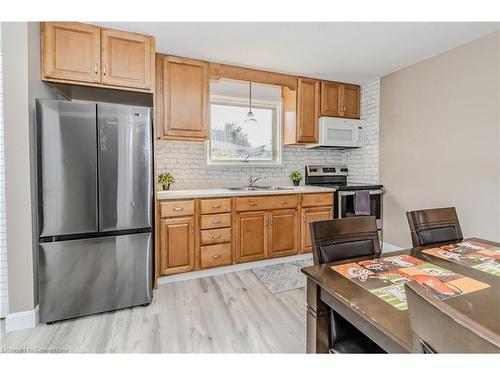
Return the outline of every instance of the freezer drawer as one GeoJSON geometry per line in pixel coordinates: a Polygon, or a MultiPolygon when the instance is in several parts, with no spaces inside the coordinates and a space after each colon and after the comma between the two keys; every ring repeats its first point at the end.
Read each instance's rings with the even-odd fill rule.
{"type": "Polygon", "coordinates": [[[41,322],[49,322],[137,305],[150,303],[152,298],[152,237],[151,232],[127,235],[44,243],[39,243],[39,276],[40,318],[41,322]]]}
{"type": "Polygon", "coordinates": [[[110,231],[152,227],[152,132],[150,108],[105,104],[97,104],[99,144],[98,151],[99,197],[99,231],[110,231]]]}
{"type": "Polygon", "coordinates": [[[37,118],[37,148],[39,211],[39,233],[40,237],[97,232],[97,151],[96,128],[96,105],[91,103],[77,103],[65,101],[47,100],[36,100],[37,118]]]}

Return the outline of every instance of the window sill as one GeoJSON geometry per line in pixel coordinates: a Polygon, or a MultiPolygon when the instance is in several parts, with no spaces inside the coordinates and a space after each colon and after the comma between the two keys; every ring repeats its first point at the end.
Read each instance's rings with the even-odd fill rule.
{"type": "Polygon", "coordinates": [[[271,168],[282,167],[283,165],[281,161],[260,163],[255,161],[253,162],[246,162],[224,163],[218,163],[216,162],[206,163],[205,166],[210,169],[215,169],[238,168],[271,168]]]}

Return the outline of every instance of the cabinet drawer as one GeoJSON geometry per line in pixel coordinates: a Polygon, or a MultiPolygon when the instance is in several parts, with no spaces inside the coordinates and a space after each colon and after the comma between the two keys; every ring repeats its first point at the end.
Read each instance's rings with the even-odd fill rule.
{"type": "Polygon", "coordinates": [[[224,228],[220,229],[202,230],[201,233],[201,244],[204,245],[220,243],[227,242],[231,242],[231,228],[224,228]]]}
{"type": "Polygon", "coordinates": [[[316,194],[303,194],[302,197],[302,207],[323,206],[333,205],[333,193],[318,193],[316,194]]]}
{"type": "Polygon", "coordinates": [[[236,198],[236,211],[242,211],[266,210],[275,209],[296,208],[298,204],[299,197],[295,194],[291,195],[270,196],[248,197],[242,197],[236,198]]]}
{"type": "Polygon", "coordinates": [[[231,213],[224,213],[222,214],[206,215],[202,215],[201,218],[201,229],[209,229],[229,227],[231,226],[231,213]]]}
{"type": "Polygon", "coordinates": [[[218,213],[231,212],[231,198],[222,198],[220,199],[205,199],[200,201],[200,213],[203,214],[218,213]]]}
{"type": "Polygon", "coordinates": [[[201,247],[200,256],[200,264],[201,268],[206,268],[220,266],[228,265],[232,263],[231,258],[231,243],[224,243],[222,244],[210,245],[201,247]]]}
{"type": "Polygon", "coordinates": [[[185,216],[194,215],[194,200],[187,200],[185,201],[181,201],[161,202],[160,207],[161,217],[168,217],[185,216]]]}

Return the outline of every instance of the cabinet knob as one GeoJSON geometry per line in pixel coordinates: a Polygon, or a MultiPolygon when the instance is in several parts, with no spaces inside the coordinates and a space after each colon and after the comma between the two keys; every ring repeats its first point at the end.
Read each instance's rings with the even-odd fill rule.
{"type": "Polygon", "coordinates": [[[212,257],[213,259],[217,259],[221,258],[221,254],[216,254],[218,255],[213,255],[212,257]]]}

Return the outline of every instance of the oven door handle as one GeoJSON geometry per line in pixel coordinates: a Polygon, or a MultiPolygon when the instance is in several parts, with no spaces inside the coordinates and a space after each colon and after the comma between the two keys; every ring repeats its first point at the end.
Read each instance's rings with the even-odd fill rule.
{"type": "MultiPolygon", "coordinates": [[[[338,195],[341,196],[350,196],[355,195],[355,191],[338,191],[338,195]]],[[[377,189],[375,190],[369,190],[370,195],[379,195],[384,194],[384,190],[382,189],[377,189]]]]}

